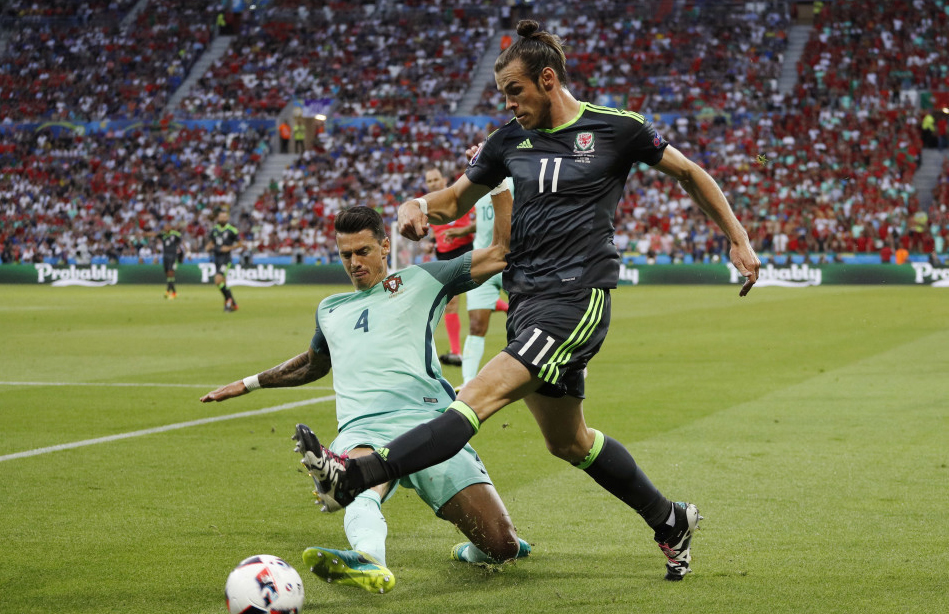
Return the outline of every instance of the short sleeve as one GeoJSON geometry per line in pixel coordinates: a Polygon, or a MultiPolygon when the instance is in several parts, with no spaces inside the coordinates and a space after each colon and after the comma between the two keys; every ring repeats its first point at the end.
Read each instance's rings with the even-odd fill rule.
{"type": "Polygon", "coordinates": [[[460,294],[480,285],[471,278],[471,264],[472,252],[469,252],[450,260],[428,262],[417,265],[443,285],[453,294],[460,294]]]}
{"type": "Polygon", "coordinates": [[[320,329],[319,320],[319,311],[318,309],[315,317],[316,321],[316,325],[314,334],[311,340],[310,347],[315,353],[320,354],[329,355],[329,348],[325,337],[320,329]]]}
{"type": "Polygon", "coordinates": [[[470,162],[465,172],[468,179],[473,183],[486,186],[493,187],[500,183],[508,174],[501,154],[502,150],[503,136],[501,130],[497,130],[488,137],[480,151],[470,162]]]}
{"type": "Polygon", "coordinates": [[[645,119],[641,121],[630,116],[624,126],[628,131],[620,142],[625,142],[624,154],[633,162],[642,162],[650,166],[658,164],[661,160],[668,143],[658,132],[652,123],[645,119]]]}

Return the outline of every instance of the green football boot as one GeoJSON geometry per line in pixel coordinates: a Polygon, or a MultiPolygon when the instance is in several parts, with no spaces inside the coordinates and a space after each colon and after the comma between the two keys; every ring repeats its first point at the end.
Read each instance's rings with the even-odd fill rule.
{"type": "Polygon", "coordinates": [[[313,573],[329,582],[358,587],[372,593],[386,593],[395,586],[396,581],[392,572],[368,554],[352,550],[340,550],[318,547],[310,547],[303,552],[303,560],[313,573]]]}

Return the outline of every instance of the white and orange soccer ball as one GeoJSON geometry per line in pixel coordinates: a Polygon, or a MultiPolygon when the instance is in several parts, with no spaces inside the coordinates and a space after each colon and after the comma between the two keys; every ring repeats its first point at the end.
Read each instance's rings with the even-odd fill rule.
{"type": "Polygon", "coordinates": [[[228,611],[232,614],[299,614],[303,611],[304,593],[302,580],[295,569],[279,557],[263,554],[250,557],[240,562],[227,578],[225,589],[228,611]]]}

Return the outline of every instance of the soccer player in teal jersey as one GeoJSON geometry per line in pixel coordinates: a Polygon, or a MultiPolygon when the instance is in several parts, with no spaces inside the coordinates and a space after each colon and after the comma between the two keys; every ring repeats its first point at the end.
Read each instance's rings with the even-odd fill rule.
{"type": "Polygon", "coordinates": [[[216,224],[210,232],[209,239],[205,247],[205,251],[213,249],[212,256],[215,267],[214,282],[221,292],[225,300],[224,308],[225,312],[237,311],[238,306],[227,284],[227,274],[232,264],[232,252],[242,246],[237,228],[229,223],[229,214],[227,210],[221,209],[217,215],[216,224]]]}
{"type": "MultiPolygon", "coordinates": [[[[355,207],[340,213],[335,221],[339,253],[355,291],[326,297],[317,308],[315,333],[307,351],[271,369],[217,389],[201,398],[204,402],[225,400],[261,387],[296,386],[315,381],[333,369],[339,435],[330,447],[338,453],[358,457],[369,453],[401,433],[436,416],[455,399],[453,389],[443,377],[432,336],[449,298],[500,272],[503,267],[507,241],[502,236],[497,243],[448,261],[430,262],[389,274],[386,261],[390,245],[381,216],[369,207],[355,207]]],[[[469,445],[443,463],[364,492],[346,510],[344,528],[352,550],[343,551],[315,546],[304,551],[304,560],[321,578],[361,587],[372,592],[388,592],[396,581],[385,562],[386,523],[379,507],[401,485],[413,489],[441,517],[453,523],[471,540],[453,547],[452,558],[473,563],[499,562],[528,555],[531,546],[518,538],[511,520],[480,459],[469,445]]],[[[332,499],[321,499],[324,507],[336,504],[332,499]]],[[[309,430],[299,424],[297,432],[309,430]]]]}
{"type": "Polygon", "coordinates": [[[448,188],[403,203],[399,209],[400,234],[417,241],[427,234],[429,222],[441,224],[466,214],[475,202],[505,177],[513,177],[515,190],[508,261],[502,280],[511,300],[507,321],[508,346],[462,388],[457,399],[437,419],[406,432],[376,453],[356,459],[339,459],[314,438],[302,438],[304,460],[329,495],[344,506],[365,488],[432,465],[460,450],[478,430],[482,422],[513,401],[523,399],[540,427],[550,453],[579,467],[609,492],[634,509],[646,521],[666,559],[666,579],[681,580],[691,569],[691,539],[700,517],[695,504],[670,501],[655,487],[622,444],[585,424],[583,369],[604,342],[610,319],[610,291],[618,281],[620,257],[612,241],[614,215],[632,164],[645,163],[674,178],[730,240],[730,260],[746,280],[739,294],[743,297],[756,282],[760,263],[745,232],[718,185],[704,170],[666,142],[642,115],[578,102],[567,89],[566,60],[559,37],[540,30],[536,21],[524,20],[517,25],[518,40],[501,53],[494,65],[496,83],[515,119],[490,135],[464,175],[448,188]]]}
{"type": "MultiPolygon", "coordinates": [[[[502,283],[501,274],[499,273],[483,283],[478,287],[466,293],[466,300],[469,322],[469,331],[464,343],[462,355],[462,369],[463,383],[467,383],[477,375],[484,352],[485,337],[489,328],[491,314],[495,311],[507,312],[508,304],[501,299],[502,283]]],[[[510,182],[506,179],[488,194],[480,198],[474,205],[475,217],[474,223],[460,229],[449,228],[445,233],[450,236],[466,232],[474,232],[475,236],[473,242],[474,249],[486,247],[492,242],[494,222],[494,210],[493,201],[501,192],[510,191],[510,182]]]]}

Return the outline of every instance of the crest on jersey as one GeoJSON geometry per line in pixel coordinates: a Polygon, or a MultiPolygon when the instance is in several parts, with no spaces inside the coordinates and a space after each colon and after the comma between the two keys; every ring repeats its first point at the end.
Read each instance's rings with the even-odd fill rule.
{"type": "Polygon", "coordinates": [[[397,293],[403,284],[402,277],[398,275],[394,275],[385,279],[383,282],[384,287],[386,291],[393,294],[397,293]]]}
{"type": "Polygon", "coordinates": [[[575,141],[575,153],[591,153],[594,151],[595,135],[591,132],[582,132],[577,134],[575,141]]]}
{"type": "Polygon", "coordinates": [[[656,132],[656,135],[653,140],[653,143],[654,147],[658,148],[661,146],[662,142],[662,138],[660,134],[656,132]]]}

